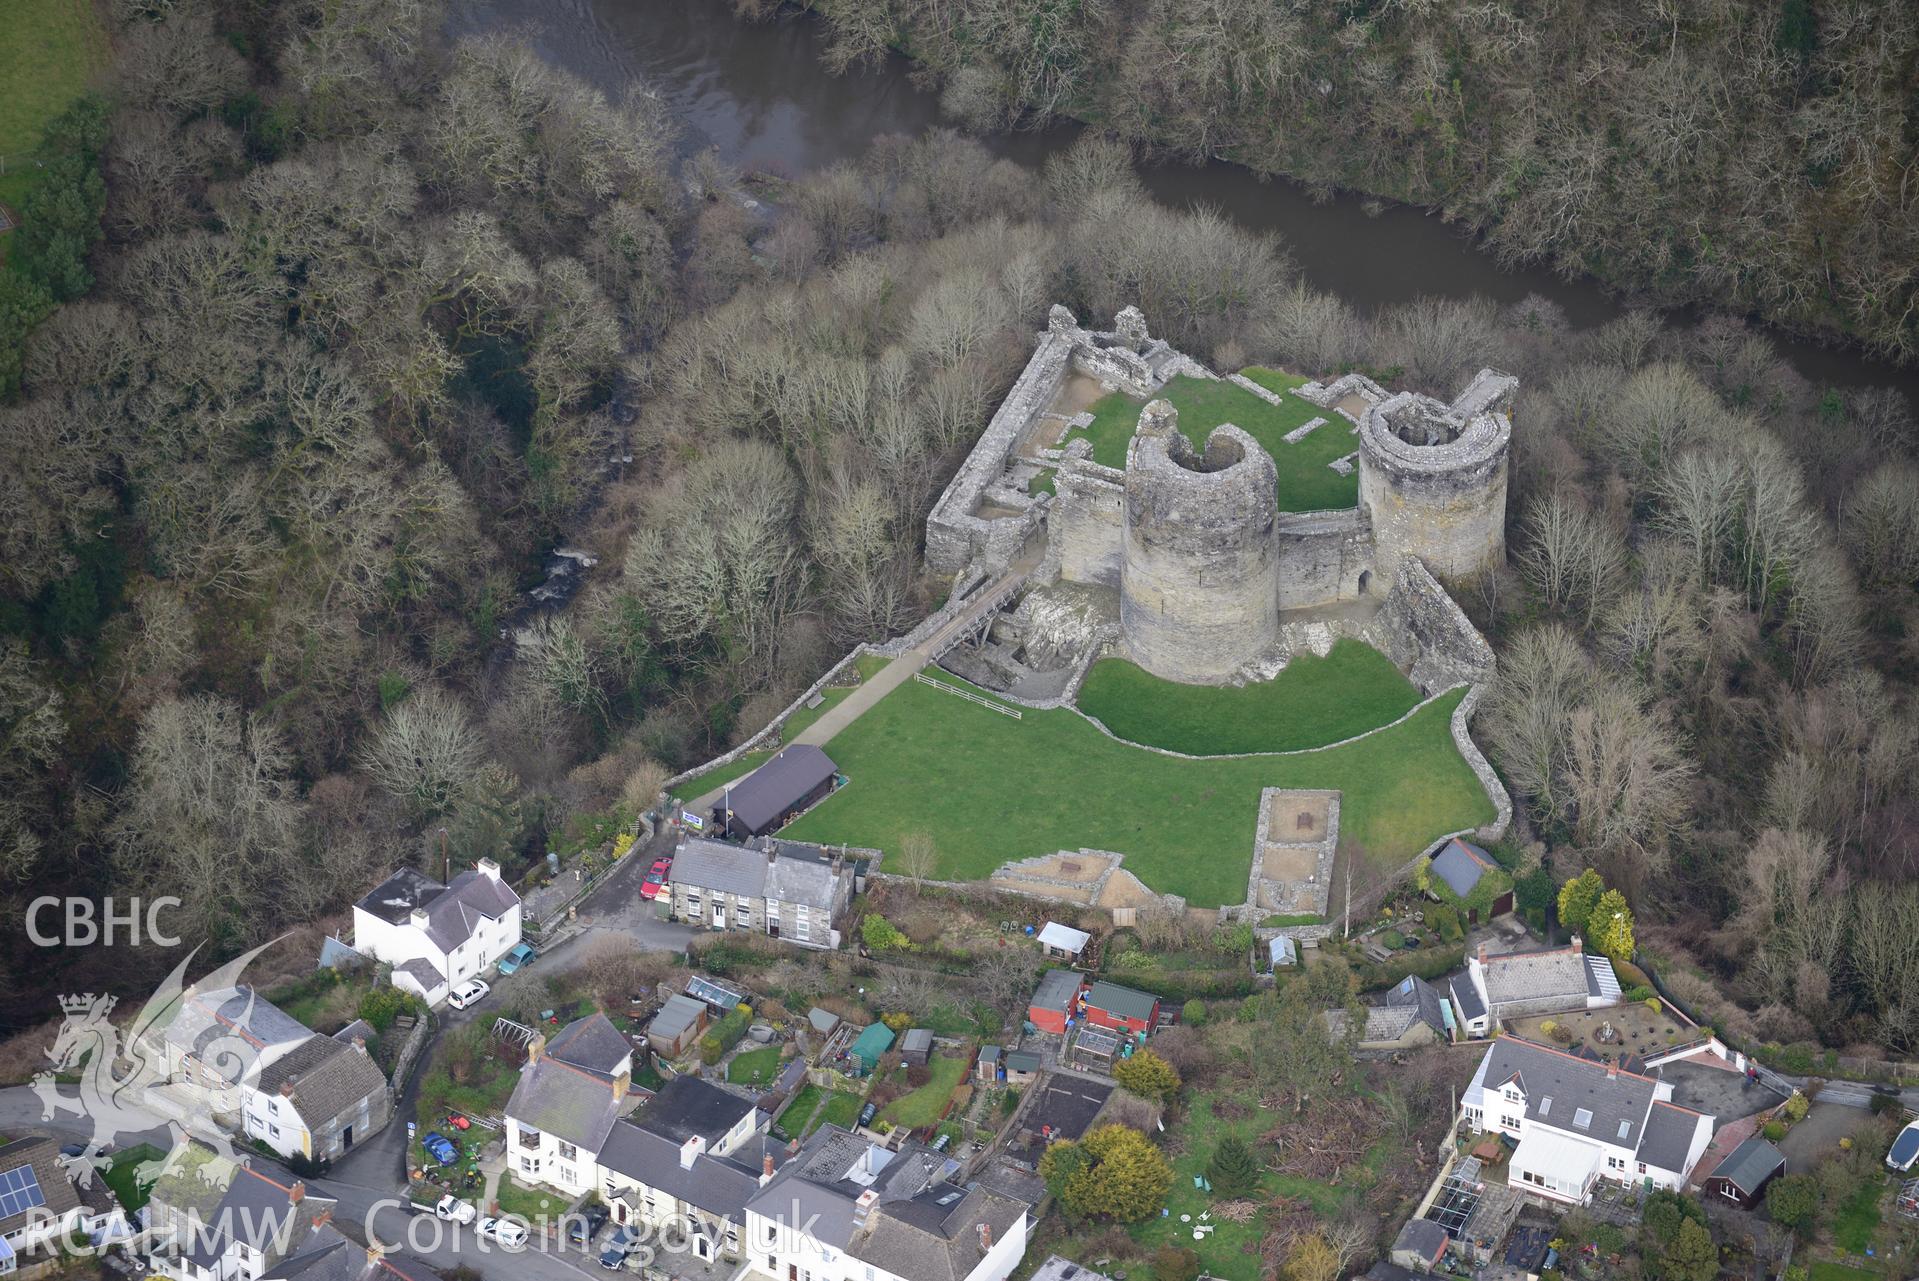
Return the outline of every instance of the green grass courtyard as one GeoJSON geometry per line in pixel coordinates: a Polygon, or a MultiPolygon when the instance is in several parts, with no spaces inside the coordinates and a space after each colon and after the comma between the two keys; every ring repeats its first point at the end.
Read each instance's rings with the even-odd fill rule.
{"type": "Polygon", "coordinates": [[[87,88],[91,77],[107,58],[107,38],[92,0],[10,0],[0,12],[0,129],[0,202],[17,210],[38,177],[28,158],[39,145],[45,126],[87,88]]]}
{"type": "MultiPolygon", "coordinates": [[[[1490,821],[1494,807],[1451,739],[1449,720],[1464,690],[1436,697],[1401,723],[1341,746],[1285,756],[1184,760],[1114,741],[1073,710],[1026,711],[1019,721],[915,681],[903,684],[834,738],[830,751],[849,783],[781,833],[794,840],[874,846],[894,852],[909,833],[926,832],[935,840],[938,879],[981,880],[1006,860],[1085,847],[1121,852],[1128,869],[1153,890],[1182,894],[1193,907],[1212,907],[1244,900],[1261,788],[1329,788],[1342,790],[1341,841],[1382,871],[1400,866],[1438,835],[1490,821]]],[[[972,689],[933,668],[933,678],[972,689]]]]}
{"type": "Polygon", "coordinates": [[[763,1087],[771,1085],[779,1074],[781,1048],[778,1044],[739,1052],[727,1065],[726,1078],[729,1083],[743,1085],[763,1087]]]}
{"type": "Polygon", "coordinates": [[[1155,677],[1125,659],[1104,659],[1091,668],[1077,696],[1078,706],[1121,738],[1195,756],[1300,750],[1325,746],[1392,722],[1419,704],[1418,690],[1382,653],[1359,641],[1342,638],[1323,659],[1308,652],[1293,659],[1273,680],[1244,686],[1185,685],[1155,677]]]}
{"type": "MultiPolygon", "coordinates": [[[[1181,431],[1198,449],[1215,427],[1229,422],[1248,433],[1272,455],[1277,469],[1279,509],[1291,512],[1342,510],[1356,506],[1358,493],[1357,472],[1341,475],[1327,465],[1358,448],[1351,426],[1344,418],[1289,393],[1308,379],[1253,366],[1243,371],[1246,378],[1281,395],[1282,405],[1274,406],[1234,383],[1177,376],[1160,393],[1179,410],[1181,431]],[[1317,417],[1329,421],[1296,443],[1286,444],[1283,436],[1317,417]]],[[[1145,401],[1115,392],[1092,405],[1093,423],[1081,431],[1068,433],[1063,442],[1081,434],[1092,443],[1094,462],[1122,469],[1145,401]]]]}
{"type": "MultiPolygon", "coordinates": [[[[707,770],[684,781],[674,788],[674,793],[684,800],[691,800],[714,788],[743,777],[772,757],[776,748],[746,753],[736,761],[707,770]]],[[[788,719],[782,731],[782,741],[788,743],[852,692],[856,685],[822,690],[822,704],[816,708],[799,708],[788,719]]],[[[890,660],[884,656],[865,654],[854,661],[863,680],[869,678],[885,667],[890,660]]]]}
{"type": "Polygon", "coordinates": [[[969,1059],[934,1056],[927,1063],[932,1076],[928,1083],[886,1105],[879,1113],[879,1118],[897,1126],[917,1130],[936,1123],[956,1088],[965,1077],[969,1066],[969,1059]]]}
{"type": "Polygon", "coordinates": [[[817,1085],[809,1084],[800,1088],[776,1120],[774,1127],[791,1139],[802,1139],[824,1124],[831,1123],[849,1129],[856,1123],[862,1104],[861,1096],[850,1092],[825,1089],[817,1085]]]}

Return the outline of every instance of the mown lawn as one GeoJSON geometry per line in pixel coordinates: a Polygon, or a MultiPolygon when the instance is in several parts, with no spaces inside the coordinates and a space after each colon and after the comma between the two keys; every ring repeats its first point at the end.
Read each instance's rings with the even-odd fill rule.
{"type": "Polygon", "coordinates": [[[4,171],[0,173],[0,201],[17,210],[38,176],[27,160],[40,142],[45,126],[87,88],[90,78],[107,57],[107,40],[92,0],[10,0],[0,8],[0,160],[4,160],[4,171]]]}
{"type": "MultiPolygon", "coordinates": [[[[924,831],[934,838],[939,879],[981,880],[1006,860],[1084,847],[1123,852],[1127,868],[1153,890],[1183,894],[1194,908],[1241,902],[1245,896],[1260,790],[1266,786],[1342,790],[1341,839],[1358,845],[1371,865],[1387,868],[1403,864],[1435,837],[1491,820],[1494,808],[1451,740],[1448,721],[1464,690],[1439,696],[1398,725],[1344,746],[1294,755],[1185,761],[1112,740],[1071,709],[1030,711],[1019,721],[917,682],[907,681],[834,739],[832,755],[850,782],[782,832],[788,839],[873,846],[896,852],[904,835],[924,831]]],[[[964,684],[930,668],[934,678],[964,684]]]]}
{"type": "MultiPolygon", "coordinates": [[[[1242,371],[1248,379],[1281,394],[1283,404],[1274,406],[1233,383],[1180,376],[1170,381],[1160,394],[1180,411],[1180,429],[1196,447],[1203,447],[1207,435],[1219,424],[1230,422],[1248,433],[1272,455],[1277,469],[1279,510],[1297,512],[1347,509],[1357,505],[1358,485],[1356,472],[1341,476],[1327,465],[1358,448],[1350,422],[1289,393],[1306,379],[1255,366],[1242,371]],[[1283,436],[1314,418],[1326,418],[1329,422],[1292,445],[1283,436]]],[[[1101,464],[1122,469],[1144,402],[1116,392],[1093,404],[1094,422],[1082,431],[1093,447],[1093,460],[1101,464]]]]}
{"type": "Polygon", "coordinates": [[[571,1199],[555,1192],[527,1187],[518,1183],[510,1176],[503,1176],[498,1186],[497,1197],[501,1214],[517,1216],[535,1225],[543,1220],[555,1220],[566,1211],[571,1199]]]}
{"type": "MultiPolygon", "coordinates": [[[[698,774],[676,786],[673,791],[683,800],[692,800],[717,787],[745,776],[774,755],[776,748],[746,754],[734,762],[698,774]]],[[[822,690],[823,703],[817,708],[800,708],[788,719],[782,734],[783,741],[789,743],[858,686],[822,690]]],[[[891,662],[887,657],[868,654],[854,661],[863,679],[873,676],[891,662]]]]}
{"type": "Polygon", "coordinates": [[[1877,1281],[1881,1274],[1871,1269],[1850,1266],[1829,1260],[1814,1260],[1809,1267],[1809,1281],[1877,1281]]]}
{"type": "Polygon", "coordinates": [[[1328,745],[1389,723],[1419,704],[1419,692],[1382,653],[1359,641],[1342,638],[1323,659],[1308,652],[1295,658],[1271,681],[1237,687],[1181,684],[1156,677],[1124,659],[1104,659],[1091,668],[1078,694],[1077,705],[1123,739],[1193,755],[1291,751],[1328,745]]]}
{"type": "Polygon", "coordinates": [[[777,1044],[742,1052],[729,1061],[726,1075],[729,1083],[763,1087],[770,1085],[778,1075],[780,1064],[780,1048],[777,1044]]]}
{"type": "Polygon", "coordinates": [[[153,1145],[144,1143],[135,1147],[123,1150],[113,1155],[107,1168],[99,1173],[127,1213],[131,1215],[148,1203],[153,1186],[157,1180],[158,1164],[166,1155],[153,1145]],[[148,1163],[156,1163],[146,1179],[142,1179],[140,1167],[148,1163]]]}
{"type": "Polygon", "coordinates": [[[936,1123],[954,1090],[966,1074],[969,1063],[965,1059],[934,1056],[929,1061],[930,1079],[928,1083],[897,1099],[881,1110],[878,1117],[896,1125],[916,1130],[936,1123]]]}
{"type": "Polygon", "coordinates": [[[861,1096],[847,1092],[827,1090],[809,1083],[797,1091],[776,1120],[776,1127],[790,1138],[798,1139],[810,1134],[821,1125],[829,1122],[850,1129],[857,1120],[862,1105],[861,1096]]]}

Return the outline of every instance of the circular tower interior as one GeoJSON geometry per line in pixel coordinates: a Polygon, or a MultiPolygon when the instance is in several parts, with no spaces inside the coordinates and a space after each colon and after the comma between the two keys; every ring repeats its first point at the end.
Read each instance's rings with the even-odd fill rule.
{"type": "Polygon", "coordinates": [[[1273,460],[1249,435],[1228,424],[1215,429],[1199,453],[1177,428],[1177,410],[1158,399],[1146,406],[1126,460],[1120,623],[1129,657],[1150,673],[1186,683],[1218,683],[1269,652],[1277,640],[1277,476],[1273,460]]]}
{"type": "Polygon", "coordinates": [[[1504,408],[1517,382],[1509,376],[1486,370],[1452,407],[1424,394],[1400,393],[1369,407],[1360,418],[1359,500],[1372,525],[1377,567],[1383,577],[1394,578],[1401,558],[1416,555],[1435,576],[1447,582],[1466,582],[1503,563],[1510,424],[1504,408]]]}

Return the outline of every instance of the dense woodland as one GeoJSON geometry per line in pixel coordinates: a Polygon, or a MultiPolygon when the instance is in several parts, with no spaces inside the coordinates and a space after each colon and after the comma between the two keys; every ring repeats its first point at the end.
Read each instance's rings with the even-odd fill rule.
{"type": "MultiPolygon", "coordinates": [[[[1326,191],[1340,187],[1435,208],[1479,231],[1502,261],[1548,263],[1666,301],[1713,301],[1800,328],[1843,332],[1907,361],[1919,353],[1919,9],[1895,0],[1639,0],[1625,4],[1528,5],[1502,0],[987,0],[808,0],[834,27],[831,62],[850,66],[901,48],[926,65],[951,115],[983,130],[1073,116],[1183,158],[1225,158],[1326,191]]],[[[780,0],[734,0],[746,14],[771,14],[780,0]]]]}
{"type": "MultiPolygon", "coordinates": [[[[919,562],[923,515],[1021,366],[1053,300],[1096,318],[1137,301],[1157,331],[1223,368],[1260,360],[1319,375],[1359,367],[1391,383],[1450,394],[1484,363],[1519,374],[1507,573],[1464,594],[1503,662],[1477,728],[1523,805],[1509,858],[1565,875],[1591,864],[1627,891],[1674,984],[1738,1037],[1910,1050],[1919,1038],[1913,679],[1919,668],[1919,482],[1911,408],[1896,394],[1809,387],[1735,321],[1674,330],[1646,312],[1576,334],[1549,304],[1426,300],[1370,317],[1300,286],[1283,246],[1206,212],[1171,212],[1142,196],[1125,143],[1091,136],[1034,175],[949,132],[879,142],[866,158],[780,185],[677,150],[669,119],[643,90],[612,103],[507,42],[444,43],[433,4],[122,3],[111,88],[60,119],[45,143],[50,173],[0,276],[0,313],[21,337],[0,413],[0,913],[47,892],[178,894],[188,935],[225,951],[341,908],[398,860],[533,859],[582,817],[647,804],[664,778],[751,734],[851,643],[908,627],[944,592],[919,562]],[[583,590],[557,610],[528,599],[558,541],[600,557],[583,590]]],[[[51,991],[123,979],[125,954],[35,951],[9,931],[6,1021],[38,1020],[51,991]]]]}

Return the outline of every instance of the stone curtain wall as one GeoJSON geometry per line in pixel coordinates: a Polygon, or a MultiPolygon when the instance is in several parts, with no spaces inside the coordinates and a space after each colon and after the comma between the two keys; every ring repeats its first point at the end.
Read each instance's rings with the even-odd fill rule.
{"type": "Polygon", "coordinates": [[[1049,535],[1058,555],[1058,574],[1063,580],[1119,589],[1123,555],[1124,472],[1094,463],[1084,455],[1091,449],[1084,441],[1075,441],[1068,446],[1068,456],[1056,473],[1057,498],[1048,516],[1049,535]]]}
{"type": "Polygon", "coordinates": [[[1356,598],[1360,594],[1359,577],[1373,568],[1374,556],[1372,529],[1358,508],[1337,512],[1280,515],[1277,524],[1277,599],[1280,610],[1302,609],[1356,598]]]}
{"type": "Polygon", "coordinates": [[[1376,616],[1367,623],[1363,637],[1409,675],[1410,680],[1427,696],[1460,684],[1476,685],[1490,678],[1494,667],[1494,653],[1455,602],[1420,561],[1407,558],[1376,616]]]}

